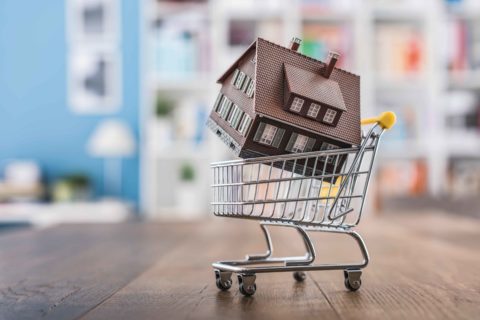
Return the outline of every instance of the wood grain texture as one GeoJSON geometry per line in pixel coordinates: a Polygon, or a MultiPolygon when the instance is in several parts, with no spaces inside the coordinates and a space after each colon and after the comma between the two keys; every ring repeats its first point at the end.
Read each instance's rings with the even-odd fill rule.
{"type": "MultiPolygon", "coordinates": [[[[0,236],[0,319],[284,319],[475,319],[480,312],[480,221],[434,213],[422,215],[394,215],[367,219],[361,223],[360,231],[365,237],[372,259],[362,276],[363,286],[357,293],[345,291],[342,271],[310,272],[305,283],[296,283],[290,273],[257,274],[257,293],[249,299],[238,293],[236,278],[230,291],[223,292],[216,289],[211,262],[218,260],[241,258],[248,253],[260,253],[266,249],[257,223],[233,219],[213,219],[197,224],[136,224],[63,226],[37,231],[23,231],[0,236]]],[[[324,262],[336,262],[360,259],[360,255],[352,239],[336,235],[315,234],[317,257],[324,262]]],[[[272,232],[277,254],[302,254],[302,242],[293,231],[276,229],[272,232]]]]}
{"type": "Polygon", "coordinates": [[[167,226],[130,224],[120,225],[92,225],[65,226],[37,231],[27,231],[0,237],[0,319],[75,319],[90,310],[127,284],[151,265],[163,254],[182,241],[191,230],[190,225],[178,229],[167,226]]]}

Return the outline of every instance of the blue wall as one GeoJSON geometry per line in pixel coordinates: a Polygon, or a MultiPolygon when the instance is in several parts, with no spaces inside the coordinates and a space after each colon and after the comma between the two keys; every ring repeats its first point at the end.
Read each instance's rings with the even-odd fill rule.
{"type": "MultiPolygon", "coordinates": [[[[41,166],[47,181],[51,181],[62,175],[73,172],[86,172],[94,179],[95,196],[101,196],[103,191],[103,163],[101,159],[90,157],[86,151],[86,142],[96,125],[106,117],[100,116],[85,116],[75,115],[67,106],[67,84],[66,71],[67,57],[65,7],[65,1],[11,0],[0,0],[0,173],[8,159],[35,159],[41,166]]],[[[128,121],[138,138],[139,95],[139,1],[123,0],[122,5],[123,93],[123,104],[119,112],[111,116],[128,121]]],[[[139,175],[138,170],[138,156],[123,161],[123,197],[138,204],[139,175]]]]}

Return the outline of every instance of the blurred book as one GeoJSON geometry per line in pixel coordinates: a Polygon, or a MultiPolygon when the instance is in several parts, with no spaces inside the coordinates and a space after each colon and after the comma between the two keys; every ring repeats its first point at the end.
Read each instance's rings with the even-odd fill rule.
{"type": "Polygon", "coordinates": [[[336,66],[349,69],[353,67],[353,39],[350,26],[347,24],[323,23],[312,21],[305,21],[303,25],[303,41],[301,47],[302,53],[310,57],[321,60],[326,60],[329,51],[333,51],[338,52],[341,56],[336,66]]]}
{"type": "Polygon", "coordinates": [[[447,36],[445,39],[446,63],[448,70],[452,72],[454,76],[462,75],[467,71],[475,71],[480,69],[480,21],[477,19],[471,19],[467,20],[461,19],[450,19],[447,25],[447,36]]]}
{"type": "Polygon", "coordinates": [[[445,110],[446,124],[447,129],[451,132],[455,132],[458,134],[462,134],[466,135],[471,133],[476,134],[480,134],[480,103],[479,98],[475,93],[467,91],[457,91],[455,92],[450,92],[445,99],[446,106],[445,110]]]}
{"type": "Polygon", "coordinates": [[[376,25],[376,64],[377,74],[380,79],[392,80],[419,76],[424,72],[425,66],[425,41],[423,38],[422,33],[417,25],[409,23],[385,23],[381,22],[376,25]]]}
{"type": "Polygon", "coordinates": [[[456,198],[473,197],[478,197],[480,194],[480,158],[470,157],[468,158],[451,158],[449,164],[449,171],[448,188],[449,194],[456,198]]]}
{"type": "Polygon", "coordinates": [[[152,28],[154,40],[154,59],[155,71],[159,79],[171,79],[198,78],[210,71],[210,49],[211,51],[209,32],[209,26],[208,22],[201,12],[196,12],[187,10],[175,13],[161,19],[156,20],[152,28]]]}
{"type": "Polygon", "coordinates": [[[280,44],[282,43],[283,25],[279,19],[231,19],[229,22],[229,33],[228,43],[230,47],[237,47],[245,48],[253,42],[257,37],[261,37],[275,43],[280,44]]]}
{"type": "Polygon", "coordinates": [[[360,2],[357,0],[302,0],[301,3],[302,12],[310,14],[314,11],[315,12],[335,11],[336,12],[345,10],[349,10],[360,2]]]}
{"type": "Polygon", "coordinates": [[[378,179],[378,188],[381,195],[387,197],[419,196],[425,195],[427,191],[427,181],[428,171],[426,161],[419,159],[417,160],[406,160],[390,161],[382,165],[379,170],[378,179]]]}

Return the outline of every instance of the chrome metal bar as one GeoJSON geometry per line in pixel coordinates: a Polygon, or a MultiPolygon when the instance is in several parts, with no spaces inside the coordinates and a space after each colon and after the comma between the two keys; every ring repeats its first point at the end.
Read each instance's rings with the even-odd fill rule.
{"type": "MultiPolygon", "coordinates": [[[[328,229],[309,229],[308,231],[321,232],[328,232],[348,235],[356,240],[363,258],[363,260],[359,262],[332,264],[328,264],[324,263],[320,264],[313,264],[315,257],[311,262],[311,264],[295,264],[295,260],[299,257],[268,258],[259,260],[242,260],[220,261],[212,264],[213,267],[222,271],[229,271],[239,273],[247,273],[252,274],[256,273],[277,272],[302,271],[329,270],[363,269],[369,264],[369,255],[365,243],[362,238],[357,232],[348,230],[328,229]],[[275,266],[268,266],[268,264],[282,264],[275,266]],[[263,266],[257,267],[253,265],[262,264],[263,266]]],[[[306,234],[308,230],[302,229],[306,234]]]]}
{"type": "Polygon", "coordinates": [[[251,261],[262,261],[270,257],[273,253],[273,246],[270,234],[267,228],[268,223],[260,223],[260,226],[264,235],[267,245],[267,250],[265,254],[260,254],[248,255],[246,256],[246,260],[251,261]]]}

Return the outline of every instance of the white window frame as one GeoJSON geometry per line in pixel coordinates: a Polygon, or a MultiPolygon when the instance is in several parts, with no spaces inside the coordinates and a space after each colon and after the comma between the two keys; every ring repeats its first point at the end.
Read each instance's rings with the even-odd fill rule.
{"type": "Polygon", "coordinates": [[[333,144],[327,143],[328,142],[323,142],[320,149],[321,151],[338,149],[339,147],[333,144]]]}
{"type": "Polygon", "coordinates": [[[316,103],[311,103],[307,113],[307,116],[314,118],[316,118],[317,117],[319,112],[321,108],[321,105],[316,103]]]}
{"type": "Polygon", "coordinates": [[[234,85],[237,79],[238,75],[240,71],[238,68],[236,69],[235,70],[233,76],[231,80],[231,84],[234,85]]]}
{"type": "Polygon", "coordinates": [[[219,113],[220,112],[222,101],[223,103],[224,96],[220,91],[217,97],[215,102],[214,107],[215,112],[219,113]]]}
{"type": "Polygon", "coordinates": [[[261,136],[258,142],[265,145],[272,145],[274,139],[278,129],[279,128],[270,124],[266,124],[263,131],[261,136]]]}
{"type": "Polygon", "coordinates": [[[238,89],[242,89],[241,88],[245,79],[246,75],[244,72],[240,71],[234,84],[234,87],[238,89]]]}
{"type": "Polygon", "coordinates": [[[247,114],[244,114],[244,115],[238,127],[238,131],[245,137],[250,127],[252,120],[247,114]]]}
{"type": "Polygon", "coordinates": [[[246,92],[251,81],[252,81],[250,77],[246,76],[244,82],[243,82],[241,90],[245,93],[246,93],[246,92]]]}
{"type": "Polygon", "coordinates": [[[247,96],[251,98],[253,97],[254,89],[254,81],[252,78],[251,82],[250,82],[246,92],[247,96]]]}
{"type": "MultiPolygon", "coordinates": [[[[340,148],[337,146],[326,142],[322,142],[320,150],[323,151],[334,150],[340,148]]],[[[327,163],[332,164],[336,156],[330,155],[328,158],[327,163]]]]}
{"type": "Polygon", "coordinates": [[[328,108],[323,118],[323,122],[330,124],[332,124],[334,121],[337,114],[337,111],[332,109],[328,108]]]}
{"type": "Polygon", "coordinates": [[[291,111],[299,113],[300,112],[301,112],[303,105],[305,101],[304,99],[298,97],[294,97],[294,98],[291,104],[290,109],[291,111]]]}
{"type": "Polygon", "coordinates": [[[222,118],[225,120],[226,120],[229,114],[233,104],[233,102],[227,98],[226,98],[225,102],[222,107],[222,108],[219,113],[221,118],[222,118]]]}
{"type": "Polygon", "coordinates": [[[238,112],[239,111],[240,111],[239,107],[235,104],[234,103],[233,108],[229,115],[227,119],[227,121],[231,126],[235,117],[238,112]]]}
{"type": "Polygon", "coordinates": [[[295,153],[299,153],[304,152],[306,146],[308,141],[309,137],[299,134],[298,134],[294,143],[291,151],[295,153]]]}

